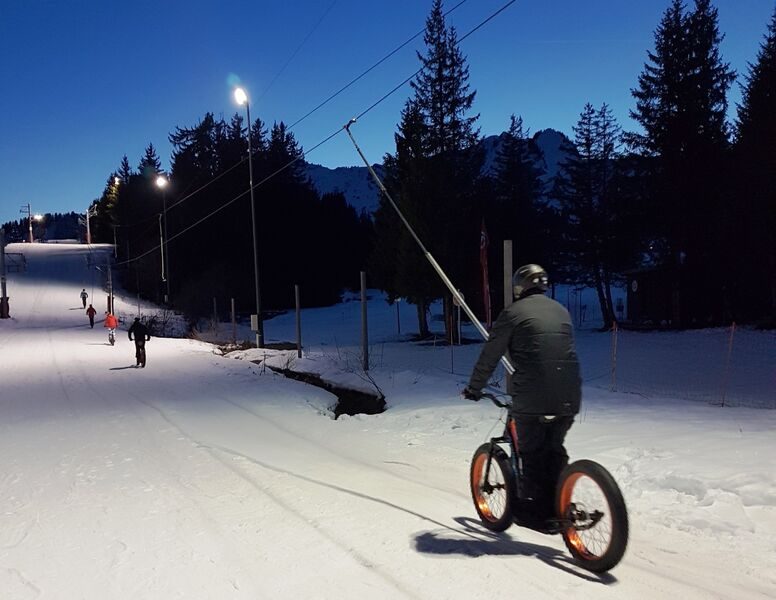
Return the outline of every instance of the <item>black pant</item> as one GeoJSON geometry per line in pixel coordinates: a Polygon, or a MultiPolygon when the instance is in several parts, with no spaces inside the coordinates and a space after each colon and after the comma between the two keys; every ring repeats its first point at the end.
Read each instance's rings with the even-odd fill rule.
{"type": "Polygon", "coordinates": [[[568,463],[568,455],[564,446],[565,437],[574,420],[574,416],[558,416],[552,419],[536,415],[515,415],[520,460],[522,464],[522,476],[520,482],[522,499],[531,498],[533,501],[521,503],[531,512],[530,517],[538,519],[546,519],[555,516],[554,502],[557,483],[561,472],[568,463]]]}
{"type": "Polygon", "coordinates": [[[90,327],[93,328],[94,326],[94,316],[90,315],[89,314],[90,327]]]}
{"type": "Polygon", "coordinates": [[[134,339],[136,351],[136,358],[137,364],[141,364],[141,358],[144,351],[145,343],[146,339],[138,339],[134,339]]]}

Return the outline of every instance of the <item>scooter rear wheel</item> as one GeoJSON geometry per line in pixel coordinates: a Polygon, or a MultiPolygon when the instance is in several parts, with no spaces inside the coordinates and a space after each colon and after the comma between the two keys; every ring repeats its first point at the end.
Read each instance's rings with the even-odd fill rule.
{"type": "Polygon", "coordinates": [[[615,480],[604,467],[590,460],[581,460],[568,465],[560,475],[556,496],[559,516],[567,526],[561,531],[565,544],[580,566],[592,572],[606,572],[618,564],[624,555],[628,540],[629,528],[627,510],[623,496],[615,480]]]}

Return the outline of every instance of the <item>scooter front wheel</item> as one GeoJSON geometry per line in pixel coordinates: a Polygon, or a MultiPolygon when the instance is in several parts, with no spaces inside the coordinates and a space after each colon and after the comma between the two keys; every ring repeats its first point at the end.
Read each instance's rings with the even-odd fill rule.
{"type": "Polygon", "coordinates": [[[506,530],[513,522],[513,516],[512,509],[515,491],[515,484],[514,475],[507,455],[501,448],[489,442],[480,446],[475,452],[472,459],[470,469],[470,487],[474,505],[484,527],[491,531],[498,532],[506,530]]]}

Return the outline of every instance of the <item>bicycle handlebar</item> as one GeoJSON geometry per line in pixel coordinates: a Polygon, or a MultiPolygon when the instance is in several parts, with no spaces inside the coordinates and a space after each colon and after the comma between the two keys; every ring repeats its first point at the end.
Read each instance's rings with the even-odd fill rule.
{"type": "Polygon", "coordinates": [[[496,395],[491,393],[485,392],[481,394],[481,398],[483,398],[491,400],[493,404],[500,408],[510,408],[511,404],[500,401],[496,395]]]}

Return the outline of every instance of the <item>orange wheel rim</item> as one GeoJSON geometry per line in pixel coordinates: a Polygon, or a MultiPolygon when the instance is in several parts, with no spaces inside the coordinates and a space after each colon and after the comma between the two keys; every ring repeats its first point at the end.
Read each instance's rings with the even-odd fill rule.
{"type": "MultiPolygon", "coordinates": [[[[586,560],[594,560],[605,554],[611,541],[611,537],[603,546],[603,550],[595,553],[590,550],[577,529],[571,525],[565,531],[565,536],[569,542],[575,549],[579,553],[580,557],[586,560]]],[[[559,498],[559,514],[564,517],[572,501],[572,495],[577,482],[583,477],[583,473],[576,472],[566,478],[560,491],[559,498]]],[[[604,500],[608,503],[604,496],[604,500]]]]}
{"type": "MultiPolygon", "coordinates": [[[[496,521],[499,519],[493,514],[493,509],[489,501],[491,497],[483,493],[482,487],[484,482],[483,478],[485,466],[487,462],[488,455],[484,454],[479,454],[475,460],[472,469],[471,483],[473,496],[481,516],[490,521],[496,521]]],[[[494,467],[491,464],[491,471],[494,467]]]]}

